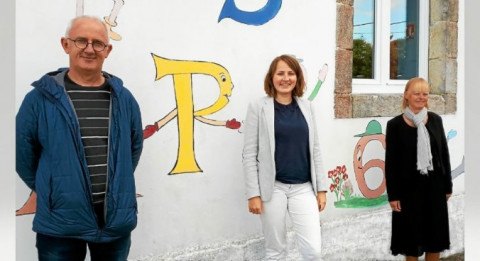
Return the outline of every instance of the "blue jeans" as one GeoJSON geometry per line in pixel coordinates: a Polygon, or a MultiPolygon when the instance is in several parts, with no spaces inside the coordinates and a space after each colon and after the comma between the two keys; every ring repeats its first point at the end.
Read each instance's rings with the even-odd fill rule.
{"type": "Polygon", "coordinates": [[[37,233],[36,240],[36,245],[38,252],[39,261],[81,261],[85,260],[88,245],[92,261],[123,261],[127,260],[131,243],[130,234],[114,241],[106,243],[94,243],[79,239],[53,237],[37,233]]]}

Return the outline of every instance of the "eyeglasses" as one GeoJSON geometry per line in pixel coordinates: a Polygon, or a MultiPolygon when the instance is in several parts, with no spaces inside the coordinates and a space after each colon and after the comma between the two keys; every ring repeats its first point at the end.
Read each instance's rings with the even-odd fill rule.
{"type": "Polygon", "coordinates": [[[87,42],[89,41],[83,38],[79,38],[75,39],[67,38],[69,40],[73,41],[76,47],[82,49],[88,48],[86,47],[90,44],[91,44],[93,49],[98,52],[104,51],[107,46],[104,42],[96,40],[95,40],[91,42],[87,42]]]}

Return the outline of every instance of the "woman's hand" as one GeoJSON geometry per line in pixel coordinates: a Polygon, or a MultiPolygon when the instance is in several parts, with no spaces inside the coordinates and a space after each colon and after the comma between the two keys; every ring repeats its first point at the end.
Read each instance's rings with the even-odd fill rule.
{"type": "Polygon", "coordinates": [[[318,207],[319,212],[323,211],[325,209],[326,203],[326,193],[325,191],[321,191],[317,193],[317,198],[316,196],[318,207]]]}
{"type": "Polygon", "coordinates": [[[248,199],[248,203],[249,211],[250,212],[253,214],[262,214],[262,210],[263,208],[261,199],[258,195],[257,197],[255,197],[248,199]]]}
{"type": "Polygon", "coordinates": [[[392,210],[396,212],[401,212],[401,208],[400,201],[396,200],[398,201],[391,201],[389,202],[392,210]]]}

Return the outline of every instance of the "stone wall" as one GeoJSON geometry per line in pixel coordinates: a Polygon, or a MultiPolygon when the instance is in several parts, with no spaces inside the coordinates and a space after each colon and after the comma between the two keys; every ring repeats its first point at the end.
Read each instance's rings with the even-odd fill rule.
{"type": "MultiPolygon", "coordinates": [[[[431,86],[431,110],[439,114],[455,114],[457,106],[457,69],[458,37],[458,0],[430,0],[430,11],[428,73],[429,82],[431,86]]],[[[360,118],[398,115],[401,111],[400,106],[403,94],[352,94],[353,24],[354,0],[337,0],[337,24],[336,47],[336,66],[334,96],[335,97],[334,108],[336,118],[360,118]]]]}

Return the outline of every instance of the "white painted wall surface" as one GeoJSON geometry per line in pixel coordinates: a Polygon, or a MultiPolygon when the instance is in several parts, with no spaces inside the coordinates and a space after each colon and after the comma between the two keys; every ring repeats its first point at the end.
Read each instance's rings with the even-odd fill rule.
{"type": "MultiPolygon", "coordinates": [[[[244,120],[248,101],[263,96],[263,79],[271,60],[282,53],[293,54],[302,59],[308,75],[306,96],[310,93],[317,81],[317,73],[323,64],[329,64],[329,73],[314,102],[317,107],[321,146],[324,157],[325,172],[345,164],[356,194],[360,196],[353,170],[353,152],[358,139],[354,135],[363,133],[371,118],[340,120],[333,117],[333,91],[335,66],[336,4],[334,0],[313,1],[309,0],[283,1],[278,13],[271,21],[259,26],[249,25],[228,19],[217,22],[224,0],[196,1],[192,0],[168,1],[151,0],[135,1],[126,0],[117,18],[118,26],[113,29],[124,37],[121,41],[111,41],[113,49],[104,66],[105,70],[120,77],[135,96],[141,107],[144,126],[160,119],[176,106],[171,75],[155,81],[156,69],[151,53],[171,59],[215,62],[226,68],[231,75],[234,88],[229,102],[222,110],[206,117],[219,120],[235,118],[240,121],[244,120]]],[[[194,132],[196,161],[204,172],[168,175],[177,161],[178,139],[178,127],[175,119],[145,141],[143,154],[136,172],[137,192],[143,195],[138,201],[139,211],[138,227],[132,232],[131,260],[160,260],[169,254],[206,248],[218,249],[226,243],[237,242],[240,249],[247,249],[252,260],[262,251],[257,239],[261,236],[261,226],[259,218],[250,214],[247,209],[241,159],[243,136],[240,131],[208,125],[195,121],[194,132]]],[[[68,66],[68,58],[61,49],[60,41],[69,20],[76,15],[75,1],[49,0],[17,0],[16,5],[16,97],[17,109],[26,93],[31,89],[30,84],[49,71],[68,66]]],[[[449,142],[452,167],[460,166],[464,153],[464,129],[463,30],[459,29],[459,35],[457,114],[443,116],[446,131],[457,130],[457,136],[449,142]]],[[[335,195],[329,192],[327,208],[320,216],[325,228],[335,220],[347,225],[353,217],[374,215],[380,211],[385,216],[386,206],[372,208],[335,208],[335,195]]],[[[35,235],[31,230],[32,215],[16,217],[16,232],[17,260],[32,260],[36,258],[35,235]]],[[[193,78],[194,105],[200,107],[207,106],[215,101],[219,89],[213,78],[196,74],[193,78]]],[[[103,17],[110,13],[114,0],[85,0],[85,14],[103,17]]],[[[253,12],[263,7],[268,1],[236,0],[237,8],[253,12]]],[[[21,208],[30,192],[18,177],[16,187],[16,207],[21,208]]],[[[454,180],[454,194],[462,198],[464,173],[454,180]]],[[[390,118],[376,118],[385,134],[386,123],[390,118]]],[[[461,0],[459,28],[463,27],[463,0],[461,0]]],[[[348,235],[338,233],[339,240],[348,235]]],[[[359,246],[351,245],[348,250],[359,246]]],[[[373,156],[382,152],[374,151],[373,156]]]]}

